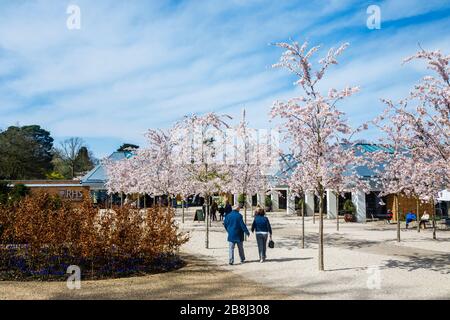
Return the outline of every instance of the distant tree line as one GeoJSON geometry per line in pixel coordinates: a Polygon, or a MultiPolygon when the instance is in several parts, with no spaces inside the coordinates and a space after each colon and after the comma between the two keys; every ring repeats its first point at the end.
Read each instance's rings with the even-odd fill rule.
{"type": "Polygon", "coordinates": [[[67,139],[63,141],[58,145],[54,147],[54,140],[51,136],[50,132],[42,128],[38,125],[30,125],[28,126],[10,126],[5,130],[0,132],[0,180],[54,179],[72,179],[78,177],[93,168],[97,161],[82,139],[76,137],[67,139]]]}

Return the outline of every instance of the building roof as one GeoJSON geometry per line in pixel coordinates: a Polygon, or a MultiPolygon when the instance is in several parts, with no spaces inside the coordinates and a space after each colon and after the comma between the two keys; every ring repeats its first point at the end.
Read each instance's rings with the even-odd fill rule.
{"type": "MultiPolygon", "coordinates": [[[[81,184],[96,188],[103,188],[107,179],[106,170],[101,162],[97,166],[86,174],[81,180],[81,184]]],[[[281,156],[280,161],[280,169],[270,176],[269,180],[271,184],[276,185],[280,178],[286,175],[289,175],[292,170],[297,166],[297,162],[291,154],[286,154],[281,156]]],[[[357,155],[379,151],[383,151],[391,153],[394,152],[392,148],[377,144],[365,143],[358,143],[353,146],[358,149],[357,155]]],[[[108,158],[108,160],[117,161],[132,157],[134,153],[130,151],[115,151],[108,158]]],[[[369,179],[375,175],[374,171],[366,166],[361,166],[356,169],[359,176],[369,179]]]]}
{"type": "MultiPolygon", "coordinates": [[[[106,171],[102,162],[101,162],[90,171],[80,180],[83,185],[102,185],[107,181],[107,176],[106,171]]],[[[117,161],[130,158],[134,155],[131,151],[115,151],[107,158],[108,160],[117,161]]]]}
{"type": "MultiPolygon", "coordinates": [[[[294,158],[291,154],[286,154],[281,156],[280,163],[280,170],[278,170],[270,180],[274,185],[278,179],[282,177],[290,174],[298,164],[294,158]]],[[[344,145],[348,148],[352,147],[356,149],[356,155],[360,156],[379,151],[391,153],[395,152],[391,147],[378,144],[368,143],[358,143],[352,146],[350,145],[344,145]]],[[[373,169],[366,166],[360,166],[356,168],[356,170],[358,175],[366,179],[370,179],[376,175],[373,169]]],[[[372,188],[376,189],[375,181],[370,180],[372,188]]],[[[383,165],[384,164],[380,164],[377,169],[382,169],[383,165]]]]}

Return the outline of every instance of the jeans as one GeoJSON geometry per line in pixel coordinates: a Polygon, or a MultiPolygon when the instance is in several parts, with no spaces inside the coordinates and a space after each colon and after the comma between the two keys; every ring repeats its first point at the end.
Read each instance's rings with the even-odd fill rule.
{"type": "Polygon", "coordinates": [[[406,219],[406,230],[408,228],[409,224],[410,223],[416,220],[412,219],[406,219]]]}
{"type": "Polygon", "coordinates": [[[234,251],[235,245],[237,245],[241,262],[245,261],[245,256],[244,251],[243,242],[229,242],[229,263],[232,264],[234,263],[234,251]]]}
{"type": "Polygon", "coordinates": [[[266,252],[267,244],[268,234],[264,234],[256,233],[256,237],[258,248],[260,260],[265,260],[266,258],[266,252]]]}

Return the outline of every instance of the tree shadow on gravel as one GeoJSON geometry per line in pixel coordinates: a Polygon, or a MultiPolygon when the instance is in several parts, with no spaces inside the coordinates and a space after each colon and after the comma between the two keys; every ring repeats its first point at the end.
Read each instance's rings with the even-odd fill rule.
{"type": "Polygon", "coordinates": [[[297,261],[310,260],[314,258],[310,257],[306,257],[304,258],[277,258],[271,259],[273,258],[268,258],[265,263],[277,262],[278,263],[282,262],[297,261]]]}
{"type": "MultiPolygon", "coordinates": [[[[359,240],[349,239],[342,235],[328,234],[324,234],[324,245],[328,247],[338,247],[346,249],[359,249],[376,246],[380,244],[380,242],[367,240],[359,240]]],[[[296,237],[290,236],[286,238],[290,240],[288,242],[284,240],[277,242],[278,245],[280,243],[281,247],[293,246],[294,247],[301,247],[301,236],[296,237]]],[[[310,234],[305,234],[305,246],[309,246],[312,244],[316,246],[318,243],[318,235],[310,234]]]]}
{"type": "Polygon", "coordinates": [[[385,262],[384,268],[397,268],[409,271],[412,271],[422,269],[430,270],[442,273],[443,274],[450,274],[450,254],[432,254],[425,257],[417,256],[404,256],[407,260],[390,259],[385,262]]]}

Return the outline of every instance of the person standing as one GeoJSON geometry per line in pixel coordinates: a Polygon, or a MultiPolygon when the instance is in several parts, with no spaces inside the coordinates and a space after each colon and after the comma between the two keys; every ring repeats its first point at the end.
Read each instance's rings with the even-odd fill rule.
{"type": "Polygon", "coordinates": [[[221,204],[218,209],[219,213],[219,218],[221,222],[224,219],[225,209],[223,205],[221,204]]]}
{"type": "Polygon", "coordinates": [[[225,216],[231,212],[232,211],[232,207],[227,199],[225,206],[224,211],[225,216]]]}
{"type": "Polygon", "coordinates": [[[265,215],[265,210],[261,208],[255,212],[255,217],[251,229],[252,232],[256,232],[256,237],[258,248],[260,260],[261,263],[266,260],[267,241],[270,234],[270,239],[272,239],[272,230],[271,225],[269,219],[265,215]]]}
{"type": "Polygon", "coordinates": [[[212,221],[216,221],[217,219],[216,213],[218,209],[218,206],[216,201],[213,201],[212,206],[211,204],[210,215],[212,221]]]}
{"type": "Polygon", "coordinates": [[[244,238],[244,234],[250,237],[250,233],[247,228],[244,222],[242,215],[239,213],[240,207],[238,206],[224,217],[224,226],[228,234],[229,250],[229,264],[232,265],[234,264],[234,250],[236,245],[237,245],[241,262],[241,263],[245,263],[245,256],[243,244],[244,238]]]}

